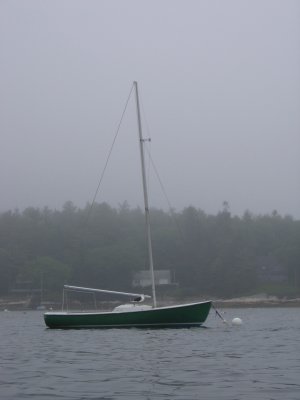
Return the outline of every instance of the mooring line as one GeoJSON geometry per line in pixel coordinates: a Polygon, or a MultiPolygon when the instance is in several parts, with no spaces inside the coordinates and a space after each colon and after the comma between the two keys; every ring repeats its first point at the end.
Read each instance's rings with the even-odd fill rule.
{"type": "Polygon", "coordinates": [[[219,316],[224,323],[228,324],[228,322],[226,320],[217,309],[212,302],[212,307],[215,311],[216,315],[219,316]]]}

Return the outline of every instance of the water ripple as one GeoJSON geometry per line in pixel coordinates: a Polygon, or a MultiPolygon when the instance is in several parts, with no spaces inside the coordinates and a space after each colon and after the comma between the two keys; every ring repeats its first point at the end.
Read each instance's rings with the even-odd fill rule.
{"type": "MultiPolygon", "coordinates": [[[[238,328],[225,326],[213,317],[208,318],[207,324],[211,329],[143,330],[134,329],[126,330],[48,330],[44,328],[42,316],[39,312],[17,313],[0,313],[1,340],[0,347],[0,398],[7,400],[30,399],[45,399],[77,400],[93,399],[114,400],[154,399],[191,400],[200,399],[248,400],[256,398],[262,400],[280,399],[299,400],[300,352],[299,330],[300,326],[300,309],[246,309],[239,311],[244,322],[243,326],[238,328]]],[[[227,319],[231,318],[236,311],[227,309],[227,319]]]]}

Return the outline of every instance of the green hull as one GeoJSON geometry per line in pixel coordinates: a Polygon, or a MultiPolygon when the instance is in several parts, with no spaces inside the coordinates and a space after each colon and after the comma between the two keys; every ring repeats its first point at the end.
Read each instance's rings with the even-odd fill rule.
{"type": "Polygon", "coordinates": [[[69,329],[73,328],[77,329],[84,328],[127,328],[131,327],[150,328],[189,327],[202,325],[205,321],[209,313],[211,306],[211,301],[197,303],[151,309],[142,311],[120,312],[96,312],[86,313],[80,312],[76,313],[68,312],[48,312],[44,314],[44,319],[47,326],[53,329],[69,329]]]}

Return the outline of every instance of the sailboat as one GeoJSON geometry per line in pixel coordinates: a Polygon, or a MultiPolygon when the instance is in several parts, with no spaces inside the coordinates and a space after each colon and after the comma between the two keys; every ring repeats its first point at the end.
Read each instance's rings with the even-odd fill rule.
{"type": "Polygon", "coordinates": [[[46,312],[44,315],[45,324],[50,328],[68,329],[72,328],[76,329],[83,328],[129,328],[133,327],[142,328],[157,328],[188,327],[201,326],[205,321],[212,305],[212,301],[204,301],[178,305],[167,306],[161,307],[157,306],[152,249],[150,220],[149,215],[149,207],[145,165],[144,148],[145,139],[143,139],[139,97],[138,85],[136,81],[133,83],[135,92],[140,151],[141,166],[144,200],[145,217],[149,263],[152,291],[152,296],[139,293],[130,293],[101,289],[97,289],[66,285],[64,286],[63,295],[63,309],[64,307],[64,298],[65,291],[78,291],[90,293],[104,293],[113,295],[126,296],[132,299],[130,303],[121,305],[108,312],[72,312],[63,310],[59,312],[46,312]],[[146,299],[152,297],[153,305],[140,304],[146,299]]]}

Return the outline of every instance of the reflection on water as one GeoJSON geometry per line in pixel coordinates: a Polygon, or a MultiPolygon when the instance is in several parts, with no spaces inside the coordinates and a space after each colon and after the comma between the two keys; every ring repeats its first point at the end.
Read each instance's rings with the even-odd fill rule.
{"type": "Polygon", "coordinates": [[[277,399],[300,400],[300,338],[300,309],[227,309],[225,319],[230,320],[237,315],[245,321],[242,326],[226,326],[212,312],[206,324],[208,329],[195,328],[183,329],[141,330],[137,329],[87,330],[51,330],[45,329],[41,312],[0,312],[1,345],[0,378],[0,395],[1,399],[128,399],[250,399],[270,400],[277,399]]]}

